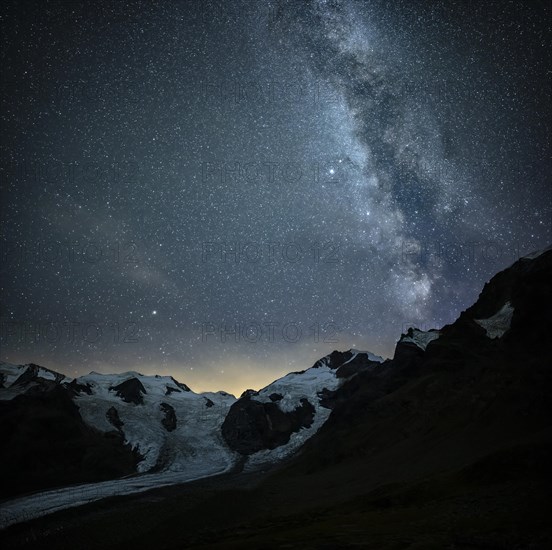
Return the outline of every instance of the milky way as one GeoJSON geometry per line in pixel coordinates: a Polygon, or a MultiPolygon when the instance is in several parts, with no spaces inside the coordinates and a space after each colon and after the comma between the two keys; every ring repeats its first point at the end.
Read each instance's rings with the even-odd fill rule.
{"type": "Polygon", "coordinates": [[[2,288],[1,319],[2,359],[20,363],[36,362],[72,375],[96,371],[171,374],[197,389],[260,387],[288,371],[304,369],[333,349],[363,348],[389,357],[398,338],[411,324],[426,329],[444,325],[473,302],[485,281],[519,256],[544,247],[551,241],[550,124],[550,15],[545,3],[429,3],[427,8],[410,2],[297,1],[261,2],[8,2],[2,8],[2,288]]]}

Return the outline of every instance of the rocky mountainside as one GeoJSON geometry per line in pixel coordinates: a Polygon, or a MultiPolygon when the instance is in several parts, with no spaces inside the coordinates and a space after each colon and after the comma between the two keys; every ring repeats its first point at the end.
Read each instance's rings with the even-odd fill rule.
{"type": "Polygon", "coordinates": [[[329,419],[292,460],[251,490],[238,494],[226,491],[205,503],[225,526],[216,526],[216,534],[182,537],[186,544],[229,549],[243,540],[242,548],[253,548],[267,540],[276,547],[292,542],[298,547],[372,548],[543,549],[552,545],[547,506],[550,497],[552,452],[552,400],[552,357],[549,334],[552,323],[552,249],[522,259],[488,281],[475,304],[462,313],[454,323],[427,333],[412,329],[400,337],[393,359],[346,380],[333,395],[334,407],[329,419]],[[221,512],[231,499],[236,513],[227,519],[221,512]]]}

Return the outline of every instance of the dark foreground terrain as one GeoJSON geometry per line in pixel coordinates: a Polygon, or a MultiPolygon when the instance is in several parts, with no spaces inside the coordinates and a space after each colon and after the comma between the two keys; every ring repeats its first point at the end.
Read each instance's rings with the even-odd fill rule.
{"type": "Polygon", "coordinates": [[[380,484],[376,476],[366,472],[360,458],[330,475],[292,475],[285,469],[264,479],[257,474],[214,478],[131,497],[112,499],[53,515],[8,529],[1,538],[2,548],[58,548],[62,549],[137,548],[175,549],[180,548],[331,548],[416,549],[436,548],[481,549],[550,548],[550,542],[548,474],[551,450],[529,445],[511,451],[499,453],[452,473],[411,481],[380,484]]]}
{"type": "Polygon", "coordinates": [[[328,421],[292,460],[269,472],[220,476],[125,498],[111,499],[8,528],[1,536],[2,548],[175,548],[238,548],[497,549],[543,549],[552,547],[552,532],[549,519],[552,456],[551,401],[552,255],[550,251],[533,260],[523,259],[488,282],[478,300],[423,350],[408,341],[398,343],[394,359],[349,378],[331,399],[333,411],[328,421]],[[490,318],[508,302],[515,308],[509,329],[499,338],[490,338],[477,320],[490,318]]]}

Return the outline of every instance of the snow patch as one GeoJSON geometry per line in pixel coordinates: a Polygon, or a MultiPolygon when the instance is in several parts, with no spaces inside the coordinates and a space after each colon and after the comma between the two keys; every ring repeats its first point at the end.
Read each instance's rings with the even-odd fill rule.
{"type": "Polygon", "coordinates": [[[408,330],[412,335],[405,335],[400,338],[399,342],[406,343],[411,343],[415,345],[421,349],[425,351],[427,346],[430,342],[439,338],[440,332],[436,330],[424,331],[414,328],[408,330]]]}
{"type": "Polygon", "coordinates": [[[346,364],[350,362],[359,354],[363,354],[367,355],[368,360],[371,361],[375,362],[382,363],[385,361],[382,357],[374,354],[368,351],[361,351],[354,348],[351,348],[349,351],[354,354],[353,355],[349,360],[342,364],[346,364]]]}
{"type": "Polygon", "coordinates": [[[494,339],[502,337],[506,331],[510,328],[514,310],[510,302],[506,302],[499,311],[492,316],[486,319],[475,319],[476,322],[486,330],[487,338],[494,339]]]}

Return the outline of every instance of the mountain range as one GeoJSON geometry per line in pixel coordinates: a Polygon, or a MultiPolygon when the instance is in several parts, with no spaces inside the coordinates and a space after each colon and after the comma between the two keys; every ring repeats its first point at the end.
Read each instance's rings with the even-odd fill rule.
{"type": "Polygon", "coordinates": [[[172,377],[144,376],[136,372],[111,375],[94,373],[74,379],[34,364],[0,364],[1,470],[3,474],[0,513],[3,543],[8,547],[70,547],[78,536],[82,548],[148,547],[169,548],[548,548],[552,541],[546,510],[550,495],[551,407],[552,248],[522,258],[493,277],[484,287],[477,301],[448,326],[426,332],[411,328],[399,338],[392,360],[357,350],[335,351],[304,371],[289,374],[258,391],[248,390],[238,398],[224,392],[197,394],[172,377]]]}

